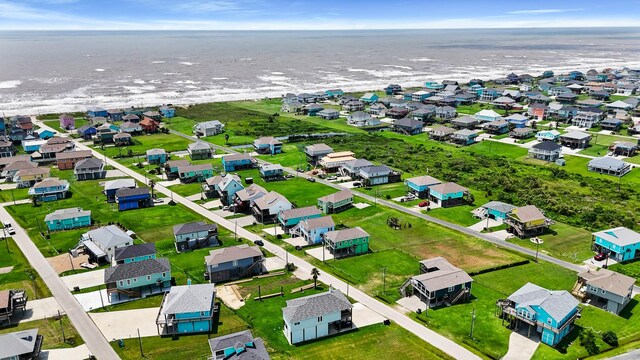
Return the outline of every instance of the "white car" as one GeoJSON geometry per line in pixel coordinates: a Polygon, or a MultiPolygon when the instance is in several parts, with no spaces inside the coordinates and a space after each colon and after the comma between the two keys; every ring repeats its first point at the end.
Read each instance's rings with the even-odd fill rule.
{"type": "Polygon", "coordinates": [[[9,235],[15,235],[16,232],[15,231],[12,227],[8,227],[10,228],[7,228],[7,233],[8,231],[9,235]]]}

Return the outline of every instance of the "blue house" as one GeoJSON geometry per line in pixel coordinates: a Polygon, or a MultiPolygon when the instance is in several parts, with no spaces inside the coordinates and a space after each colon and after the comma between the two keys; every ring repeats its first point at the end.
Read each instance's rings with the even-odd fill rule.
{"type": "Polygon", "coordinates": [[[174,108],[166,106],[163,106],[159,108],[159,112],[161,113],[164,118],[170,118],[175,117],[175,112],[176,112],[174,108]]]}
{"type": "Polygon", "coordinates": [[[396,84],[390,84],[384,89],[386,94],[388,95],[392,95],[399,94],[401,91],[402,93],[402,88],[400,85],[396,84]]]}
{"type": "Polygon", "coordinates": [[[132,209],[144,208],[154,206],[149,192],[149,188],[145,187],[135,188],[125,188],[127,187],[118,189],[115,193],[115,199],[118,204],[119,211],[131,210],[132,209]]]}
{"type": "Polygon", "coordinates": [[[502,93],[503,92],[495,88],[482,88],[477,91],[477,96],[480,100],[487,101],[492,101],[501,96],[502,93]]]}
{"type": "Polygon", "coordinates": [[[584,78],[584,74],[580,71],[574,70],[569,73],[569,78],[572,80],[581,80],[584,78]]]}
{"type": "Polygon", "coordinates": [[[264,270],[264,255],[258,246],[250,246],[246,244],[232,246],[219,249],[211,250],[209,255],[205,257],[205,279],[213,283],[253,276],[262,274],[264,270]]]}
{"type": "Polygon", "coordinates": [[[160,149],[156,148],[154,149],[150,149],[146,151],[146,159],[148,163],[161,165],[165,163],[168,159],[168,155],[165,151],[164,149],[160,149]]]}
{"type": "Polygon", "coordinates": [[[47,178],[43,180],[34,184],[28,191],[28,196],[35,196],[39,201],[46,202],[53,201],[65,198],[67,193],[69,189],[69,184],[67,180],[61,180],[57,178],[47,178]]]}
{"type": "Polygon", "coordinates": [[[147,260],[156,258],[156,250],[155,243],[143,243],[141,244],[132,245],[124,247],[116,248],[114,258],[117,264],[122,264],[147,260]]]}
{"type": "Polygon", "coordinates": [[[508,123],[512,124],[517,128],[525,128],[529,119],[525,116],[521,114],[517,113],[509,116],[504,119],[509,122],[508,123]]]}
{"type": "Polygon", "coordinates": [[[560,132],[556,130],[549,130],[547,131],[539,131],[536,135],[537,140],[542,141],[557,141],[560,137],[560,132]]]}
{"type": "Polygon", "coordinates": [[[301,220],[298,224],[292,228],[289,232],[292,236],[298,236],[304,238],[309,245],[318,244],[322,243],[322,237],[326,232],[335,231],[335,224],[331,216],[324,216],[322,217],[315,217],[301,220]]]}
{"type": "Polygon", "coordinates": [[[481,206],[481,214],[484,218],[488,218],[496,220],[502,220],[506,219],[508,214],[517,207],[510,204],[498,201],[491,201],[481,206]]]}
{"type": "Polygon", "coordinates": [[[325,95],[330,99],[342,97],[344,94],[343,90],[339,89],[330,89],[325,91],[325,95]]]}
{"type": "Polygon", "coordinates": [[[466,197],[469,193],[467,189],[453,182],[446,182],[448,183],[439,184],[431,186],[429,190],[429,199],[433,202],[441,207],[445,207],[458,205],[464,203],[466,197]]]}
{"type": "Polygon", "coordinates": [[[579,302],[567,291],[552,291],[531,283],[527,283],[506,299],[498,300],[497,304],[501,309],[503,319],[508,319],[510,325],[516,330],[526,328],[530,336],[532,330],[540,333],[541,341],[550,346],[555,346],[570,333],[576,319],[580,317],[581,310],[578,306],[579,302]]]}
{"type": "Polygon", "coordinates": [[[89,139],[93,136],[97,134],[97,130],[95,127],[88,125],[84,125],[76,130],[78,135],[82,137],[84,139],[89,139]]]}
{"type": "Polygon", "coordinates": [[[365,93],[361,98],[360,96],[360,101],[370,104],[375,103],[379,98],[377,94],[373,93],[365,93]]]}
{"type": "Polygon", "coordinates": [[[413,92],[404,92],[403,96],[403,100],[406,101],[412,101],[413,96],[413,92]]]}
{"type": "Polygon", "coordinates": [[[116,191],[122,188],[135,188],[136,184],[135,180],[131,178],[124,179],[118,179],[105,182],[103,192],[107,197],[107,202],[115,202],[116,191]]]}
{"type": "Polygon", "coordinates": [[[47,215],[44,220],[49,231],[66,230],[90,226],[92,222],[91,219],[91,210],[84,210],[80,208],[67,208],[65,209],[59,209],[47,215]]]}
{"type": "Polygon", "coordinates": [[[226,155],[222,157],[222,166],[226,172],[231,172],[239,170],[253,168],[257,162],[250,155],[246,153],[241,153],[243,154],[238,154],[226,155]]]}
{"type": "Polygon", "coordinates": [[[322,216],[322,211],[315,206],[309,206],[307,207],[290,209],[279,212],[278,216],[278,220],[283,229],[287,231],[291,228],[296,225],[301,221],[307,219],[318,218],[322,216]]]}
{"type": "Polygon", "coordinates": [[[433,81],[427,81],[426,83],[425,81],[425,86],[427,89],[434,90],[440,90],[444,89],[444,85],[440,83],[433,81]]]}
{"type": "Polygon", "coordinates": [[[443,183],[441,181],[433,177],[427,175],[410,178],[405,180],[405,184],[407,187],[407,192],[415,195],[421,199],[426,199],[429,194],[429,187],[443,183]]]}
{"type": "Polygon", "coordinates": [[[92,118],[95,117],[105,117],[105,119],[108,115],[108,111],[105,109],[98,107],[92,107],[87,110],[87,113],[88,117],[92,118]]]}
{"type": "Polygon", "coordinates": [[[45,140],[51,138],[55,136],[55,132],[54,132],[50,130],[42,130],[44,131],[39,131],[38,134],[39,138],[45,140]]]}
{"type": "Polygon", "coordinates": [[[273,137],[262,137],[257,139],[253,141],[254,150],[261,154],[269,154],[274,155],[282,152],[283,143],[273,137]]]}
{"type": "Polygon", "coordinates": [[[607,254],[610,258],[619,262],[622,261],[626,261],[635,259],[640,256],[640,251],[636,251],[640,248],[640,234],[634,231],[624,227],[618,227],[598,232],[592,234],[593,249],[596,251],[607,254]]]}
{"type": "Polygon", "coordinates": [[[191,284],[189,279],[189,284],[182,286],[173,286],[168,293],[164,296],[156,322],[159,335],[187,334],[213,331],[214,324],[215,304],[215,284],[191,284]]]}
{"type": "Polygon", "coordinates": [[[279,164],[264,164],[260,165],[259,174],[260,172],[260,177],[266,181],[270,181],[284,179],[284,171],[283,167],[279,164]]]}

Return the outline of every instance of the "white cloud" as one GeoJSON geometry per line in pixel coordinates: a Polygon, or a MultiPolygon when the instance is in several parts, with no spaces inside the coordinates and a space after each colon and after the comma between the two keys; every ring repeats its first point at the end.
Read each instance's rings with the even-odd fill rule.
{"type": "Polygon", "coordinates": [[[561,13],[579,11],[584,10],[582,9],[535,9],[531,10],[524,10],[510,11],[506,13],[509,14],[518,15],[525,14],[540,14],[561,13]]]}

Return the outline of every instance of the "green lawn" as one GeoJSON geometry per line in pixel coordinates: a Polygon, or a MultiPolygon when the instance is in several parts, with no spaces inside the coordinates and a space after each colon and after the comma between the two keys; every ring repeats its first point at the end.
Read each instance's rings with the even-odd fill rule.
{"type": "MultiPolygon", "coordinates": [[[[551,256],[575,263],[581,263],[595,254],[591,250],[591,233],[583,229],[575,227],[562,223],[557,223],[552,225],[550,231],[539,237],[544,241],[539,247],[540,252],[549,254],[551,256]]],[[[528,239],[513,238],[506,241],[536,250],[537,245],[533,243],[528,239]]]]}
{"type": "Polygon", "coordinates": [[[464,149],[469,151],[475,153],[486,155],[497,155],[506,157],[512,159],[517,159],[528,154],[528,150],[518,146],[494,141],[486,140],[488,141],[483,141],[468,147],[464,148],[464,149]]]}
{"type": "Polygon", "coordinates": [[[133,137],[133,145],[119,147],[109,146],[102,149],[98,146],[94,146],[94,149],[112,158],[128,154],[129,150],[136,156],[145,156],[147,150],[155,148],[162,148],[168,153],[178,151],[185,151],[188,145],[191,141],[180,136],[171,134],[156,133],[158,134],[142,135],[133,137]]]}
{"type": "Polygon", "coordinates": [[[0,240],[0,267],[13,267],[8,273],[0,274],[0,290],[21,289],[25,289],[28,295],[31,299],[35,299],[37,294],[37,298],[42,298],[51,296],[49,289],[34,269],[32,269],[26,258],[20,250],[12,238],[9,237],[4,240],[0,240]],[[33,281],[30,276],[34,277],[33,281]]]}
{"type": "Polygon", "coordinates": [[[0,202],[10,202],[16,200],[20,200],[29,198],[28,192],[28,188],[19,188],[21,189],[5,190],[0,190],[0,202]]]}
{"type": "MultiPolygon", "coordinates": [[[[52,128],[60,133],[65,133],[69,132],[61,127],[58,119],[54,120],[47,120],[43,121],[45,125],[46,125],[52,128]]],[[[89,122],[85,119],[76,117],[75,122],[75,128],[77,129],[87,124],[89,122]]]]}
{"type": "Polygon", "coordinates": [[[82,345],[84,342],[67,317],[63,315],[62,320],[62,327],[64,330],[64,338],[62,337],[60,321],[53,318],[22,322],[16,325],[5,326],[0,330],[0,334],[3,334],[37,328],[39,334],[44,336],[42,348],[44,349],[71,348],[77,346],[82,345]]]}
{"type": "Polygon", "coordinates": [[[104,312],[119,311],[140,309],[147,308],[151,308],[160,307],[163,299],[163,294],[158,294],[156,295],[148,296],[145,298],[140,299],[112,305],[109,305],[102,308],[95,309],[90,311],[95,313],[104,312]]]}

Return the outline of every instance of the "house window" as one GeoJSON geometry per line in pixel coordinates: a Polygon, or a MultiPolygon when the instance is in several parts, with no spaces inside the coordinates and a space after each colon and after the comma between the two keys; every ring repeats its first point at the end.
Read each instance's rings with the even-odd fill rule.
{"type": "Polygon", "coordinates": [[[129,279],[127,279],[127,285],[130,285],[131,284],[131,280],[129,279]]]}
{"type": "Polygon", "coordinates": [[[295,322],[294,325],[298,325],[301,323],[299,322],[295,322]]]}
{"type": "Polygon", "coordinates": [[[134,278],[133,281],[134,283],[137,282],[137,278],[134,278]]]}
{"type": "Polygon", "coordinates": [[[550,318],[548,318],[547,321],[548,324],[552,324],[552,319],[550,318]]]}
{"type": "Polygon", "coordinates": [[[602,289],[601,288],[601,293],[604,294],[606,293],[606,290],[602,289]]]}
{"type": "Polygon", "coordinates": [[[234,260],[232,265],[235,267],[236,266],[238,266],[238,261],[236,260],[234,260]]]}
{"type": "Polygon", "coordinates": [[[448,287],[448,292],[453,292],[455,290],[455,286],[452,286],[448,287]]]}
{"type": "Polygon", "coordinates": [[[205,312],[200,312],[200,316],[203,317],[205,316],[205,312]]]}
{"type": "Polygon", "coordinates": [[[318,318],[318,322],[322,322],[322,316],[321,316],[319,317],[318,318]]]}
{"type": "Polygon", "coordinates": [[[120,280],[122,281],[119,281],[121,287],[122,286],[124,285],[124,281],[120,280]]]}
{"type": "Polygon", "coordinates": [[[151,280],[151,276],[149,275],[147,275],[147,280],[150,281],[151,280]]]}
{"type": "Polygon", "coordinates": [[[166,277],[166,272],[163,272],[162,275],[163,278],[166,277]]]}

